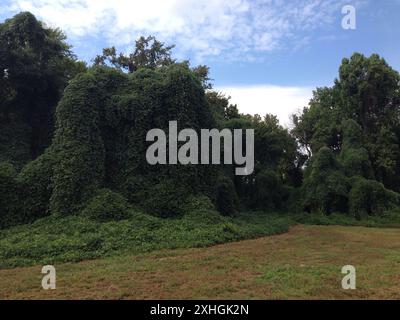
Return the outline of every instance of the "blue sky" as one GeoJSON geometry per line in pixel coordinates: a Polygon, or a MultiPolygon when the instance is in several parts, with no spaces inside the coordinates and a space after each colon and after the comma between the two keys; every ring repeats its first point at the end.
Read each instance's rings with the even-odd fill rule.
{"type": "Polygon", "coordinates": [[[107,46],[114,45],[122,51],[129,51],[135,39],[141,35],[154,35],[169,44],[176,44],[175,55],[181,59],[190,59],[193,65],[205,64],[211,67],[211,74],[216,88],[232,96],[232,102],[238,103],[241,112],[264,114],[268,112],[278,115],[282,123],[288,125],[288,116],[308,103],[313,87],[331,85],[335,77],[342,58],[350,56],[355,51],[366,54],[379,53],[396,69],[400,71],[400,0],[210,0],[206,1],[190,0],[112,0],[0,0],[0,21],[22,10],[29,10],[49,25],[63,29],[79,58],[88,61],[107,46]],[[344,30],[341,23],[344,16],[341,11],[344,5],[353,5],[356,10],[356,30],[344,30]]]}

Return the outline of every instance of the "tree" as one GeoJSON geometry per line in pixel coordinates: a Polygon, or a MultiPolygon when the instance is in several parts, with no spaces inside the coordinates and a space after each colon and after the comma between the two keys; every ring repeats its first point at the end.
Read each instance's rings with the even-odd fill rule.
{"type": "Polygon", "coordinates": [[[301,147],[306,151],[308,158],[309,158],[323,147],[326,146],[330,148],[334,151],[339,151],[340,147],[340,124],[337,107],[337,93],[335,89],[326,87],[322,88],[317,88],[313,93],[313,97],[310,101],[308,107],[304,108],[302,114],[292,116],[294,127],[291,132],[298,142],[301,147]]]}
{"type": "Polygon", "coordinates": [[[400,184],[399,179],[393,180],[393,176],[398,176],[400,164],[399,130],[400,126],[400,74],[388,65],[384,59],[375,54],[368,58],[360,54],[355,54],[349,59],[344,59],[339,71],[339,78],[335,84],[340,92],[340,100],[342,117],[354,119],[361,126],[365,147],[370,155],[376,178],[386,186],[400,192],[400,184]]]}
{"type": "Polygon", "coordinates": [[[82,62],[78,62],[70,50],[70,46],[65,41],[65,35],[58,29],[47,28],[31,14],[27,12],[23,12],[0,24],[0,135],[0,160],[13,162],[19,167],[30,160],[36,158],[50,143],[54,127],[53,115],[55,107],[66,85],[75,75],[85,70],[85,66],[82,62]]]}
{"type": "Polygon", "coordinates": [[[373,176],[387,187],[396,191],[400,191],[400,181],[398,177],[400,173],[400,75],[386,63],[386,61],[375,54],[367,57],[357,53],[347,59],[343,59],[342,64],[339,69],[339,77],[332,88],[320,88],[315,91],[308,107],[304,109],[302,114],[293,117],[294,127],[292,133],[296,138],[300,146],[306,151],[309,158],[322,147],[327,146],[336,154],[342,153],[342,159],[347,161],[347,168],[355,158],[364,163],[371,161],[373,172],[367,176],[373,176]],[[347,120],[353,120],[360,129],[358,141],[360,145],[355,148],[353,147],[346,151],[341,150],[345,147],[344,138],[346,127],[341,125],[347,120]]]}
{"type": "Polygon", "coordinates": [[[400,77],[399,73],[390,67],[383,58],[376,54],[372,55],[368,58],[361,54],[356,53],[349,59],[343,59],[342,64],[339,70],[339,79],[335,80],[335,85],[340,93],[340,100],[338,100],[344,118],[354,118],[360,125],[365,135],[368,136],[376,132],[383,123],[388,123],[392,124],[399,121],[398,116],[400,112],[398,109],[399,105],[399,91],[400,77]]]}
{"type": "Polygon", "coordinates": [[[212,88],[213,87],[211,82],[212,80],[213,79],[209,78],[209,72],[210,70],[208,66],[204,65],[200,65],[196,67],[191,70],[197,75],[203,86],[203,88],[207,90],[211,90],[212,88]]]}
{"type": "MultiPolygon", "coordinates": [[[[164,67],[176,63],[176,60],[172,58],[172,49],[176,46],[174,45],[166,46],[165,44],[159,41],[153,36],[144,37],[142,35],[135,43],[135,47],[134,52],[127,55],[121,53],[117,53],[117,49],[114,47],[104,48],[102,55],[95,56],[94,65],[101,66],[110,66],[122,71],[126,71],[130,73],[136,72],[138,69],[143,68],[155,69],[160,67],[164,67]]],[[[201,83],[205,90],[212,90],[212,80],[209,76],[209,67],[205,65],[200,65],[191,69],[201,83]]],[[[180,62],[189,68],[190,64],[189,61],[180,62]]]]}
{"type": "Polygon", "coordinates": [[[233,105],[228,101],[232,98],[224,94],[216,91],[211,90],[206,92],[206,97],[212,111],[214,118],[220,126],[223,126],[226,121],[240,118],[239,112],[237,106],[238,105],[233,105]]]}
{"type": "Polygon", "coordinates": [[[94,60],[94,65],[110,65],[118,69],[127,71],[132,73],[143,67],[154,69],[163,66],[168,66],[176,61],[171,57],[171,51],[174,47],[174,45],[169,46],[165,46],[165,44],[159,41],[153,36],[143,37],[142,35],[135,43],[135,51],[127,56],[122,53],[117,54],[116,47],[107,48],[103,49],[102,55],[98,55],[94,60]]]}
{"type": "Polygon", "coordinates": [[[224,128],[235,129],[254,129],[255,135],[254,147],[255,167],[254,173],[248,176],[235,176],[231,173],[239,198],[244,205],[253,209],[270,210],[283,209],[289,196],[289,188],[301,185],[301,165],[297,158],[297,151],[295,139],[289,134],[288,130],[279,125],[278,117],[267,114],[263,119],[258,115],[247,115],[239,114],[237,117],[227,120],[222,124],[224,128]]]}
{"type": "Polygon", "coordinates": [[[395,208],[400,204],[400,194],[394,192],[386,189],[383,185],[375,180],[370,180],[359,177],[355,177],[352,182],[352,188],[349,193],[349,213],[356,218],[359,219],[365,216],[372,215],[381,215],[386,211],[395,208]]]}

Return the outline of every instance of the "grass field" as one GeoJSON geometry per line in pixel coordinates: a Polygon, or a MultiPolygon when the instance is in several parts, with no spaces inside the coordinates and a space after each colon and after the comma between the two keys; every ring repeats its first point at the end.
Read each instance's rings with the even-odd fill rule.
{"type": "Polygon", "coordinates": [[[7,299],[203,299],[391,299],[400,299],[400,229],[332,226],[319,226],[299,225],[291,227],[289,233],[255,239],[218,245],[206,248],[166,250],[149,253],[111,257],[74,263],[63,263],[55,265],[57,272],[57,289],[46,291],[41,288],[41,266],[26,267],[4,270],[0,270],[0,299],[7,299]],[[355,265],[357,272],[357,289],[349,291],[341,289],[342,265],[355,265]]]}

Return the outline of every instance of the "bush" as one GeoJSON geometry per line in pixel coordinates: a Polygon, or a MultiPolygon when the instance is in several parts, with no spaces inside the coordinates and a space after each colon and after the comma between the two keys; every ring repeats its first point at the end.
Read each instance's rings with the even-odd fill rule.
{"type": "Polygon", "coordinates": [[[129,216],[131,208],[126,200],[123,196],[108,189],[100,189],[97,193],[88,203],[82,213],[85,216],[91,219],[102,222],[111,221],[117,221],[125,219],[129,216]]]}
{"type": "Polygon", "coordinates": [[[198,210],[196,211],[189,212],[184,216],[184,220],[186,221],[193,226],[200,225],[204,224],[209,225],[227,222],[227,218],[223,216],[218,212],[214,210],[205,209],[201,210],[196,209],[198,210]]]}
{"type": "Polygon", "coordinates": [[[139,254],[155,250],[196,247],[203,247],[226,242],[252,238],[286,232],[289,225],[289,219],[283,217],[270,215],[248,214],[231,218],[221,216],[218,212],[209,210],[190,213],[181,218],[162,219],[134,211],[127,219],[120,221],[99,222],[83,216],[47,217],[38,220],[30,225],[23,225],[0,231],[0,268],[42,264],[53,264],[59,262],[71,262],[114,255],[139,254]]]}
{"type": "Polygon", "coordinates": [[[49,205],[51,196],[53,189],[53,184],[52,179],[54,166],[56,162],[54,154],[51,149],[47,149],[45,153],[35,160],[26,165],[18,176],[18,181],[21,185],[22,191],[21,195],[23,199],[19,200],[23,203],[23,222],[31,222],[39,218],[45,217],[50,214],[49,205]]]}
{"type": "Polygon", "coordinates": [[[164,179],[157,184],[153,186],[151,192],[147,192],[144,199],[142,199],[143,206],[146,212],[156,215],[160,217],[170,217],[179,216],[184,213],[184,209],[183,209],[187,195],[187,191],[181,185],[177,184],[171,179],[164,179]]]}
{"type": "Polygon", "coordinates": [[[210,198],[204,195],[198,195],[196,196],[191,196],[187,198],[185,203],[182,208],[183,212],[186,213],[190,213],[200,211],[215,210],[215,207],[210,198]]]}
{"type": "Polygon", "coordinates": [[[369,180],[359,177],[353,179],[352,187],[349,194],[350,214],[358,219],[362,217],[373,215],[381,215],[386,211],[395,208],[399,203],[400,195],[392,191],[385,189],[382,183],[380,183],[374,180],[369,180]]]}

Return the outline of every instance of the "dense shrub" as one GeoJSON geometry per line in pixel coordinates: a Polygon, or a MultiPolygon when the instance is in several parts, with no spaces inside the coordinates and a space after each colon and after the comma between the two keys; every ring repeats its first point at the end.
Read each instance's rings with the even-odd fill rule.
{"type": "Polygon", "coordinates": [[[0,231],[0,269],[19,266],[41,264],[51,264],[59,262],[70,262],[114,255],[143,253],[155,250],[179,248],[203,247],[215,244],[280,233],[288,231],[290,219],[283,217],[248,213],[232,218],[220,216],[216,211],[206,211],[189,213],[182,218],[163,219],[136,212],[127,219],[120,221],[99,222],[83,216],[47,217],[38,220],[30,225],[23,225],[0,231]]]}
{"type": "Polygon", "coordinates": [[[22,199],[21,199],[24,222],[30,222],[50,214],[49,203],[50,205],[50,199],[53,189],[53,172],[56,161],[55,153],[51,149],[47,149],[45,153],[35,160],[27,164],[20,173],[17,178],[21,188],[21,193],[22,199]]]}
{"type": "Polygon", "coordinates": [[[162,217],[170,217],[179,216],[184,213],[184,205],[187,201],[188,191],[182,185],[176,184],[175,180],[169,179],[164,179],[153,186],[142,201],[143,206],[146,211],[152,214],[162,217]]]}
{"type": "Polygon", "coordinates": [[[400,204],[400,195],[392,191],[385,189],[382,183],[380,183],[374,180],[369,180],[359,177],[353,179],[352,187],[349,194],[350,214],[355,217],[358,218],[364,217],[370,215],[382,215],[386,210],[392,209],[400,204]]]}
{"type": "Polygon", "coordinates": [[[192,195],[186,199],[186,201],[182,208],[183,212],[188,213],[196,212],[206,210],[206,211],[215,210],[215,207],[211,200],[208,196],[204,195],[192,195]]]}
{"type": "Polygon", "coordinates": [[[83,215],[97,221],[105,222],[106,221],[116,221],[126,219],[130,214],[131,209],[127,201],[123,196],[108,189],[102,189],[97,191],[95,196],[87,202],[88,203],[82,212],[82,216],[83,215]]]}

